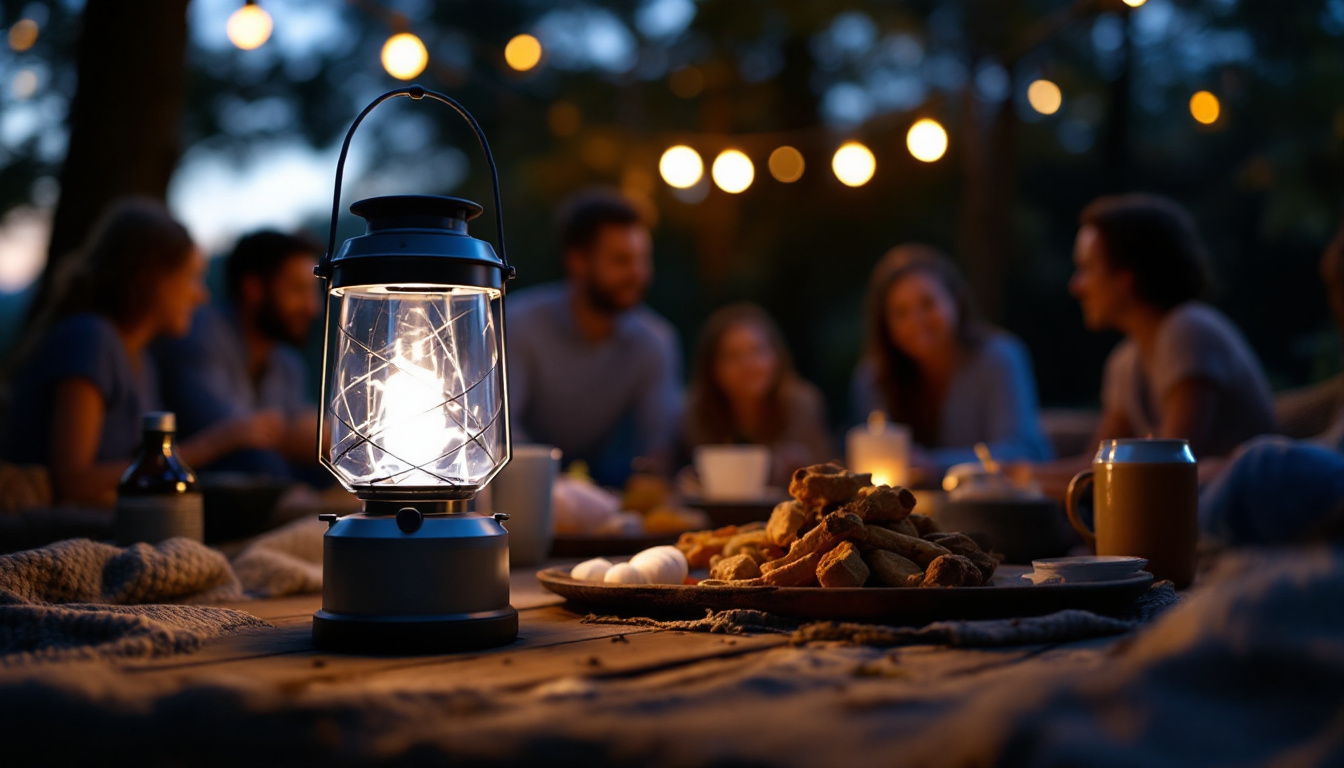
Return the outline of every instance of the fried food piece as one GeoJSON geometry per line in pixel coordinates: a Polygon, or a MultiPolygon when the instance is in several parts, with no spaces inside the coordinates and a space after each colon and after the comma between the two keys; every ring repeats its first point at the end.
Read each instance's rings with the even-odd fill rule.
{"type": "Polygon", "coordinates": [[[721,553],[726,557],[731,557],[741,553],[745,547],[767,545],[771,543],[766,529],[757,529],[744,533],[740,533],[728,539],[721,553]]]}
{"type": "Polygon", "coordinates": [[[683,533],[679,538],[676,545],[686,558],[691,569],[701,569],[710,567],[715,556],[722,554],[729,541],[735,536],[764,529],[764,523],[757,522],[741,526],[732,525],[710,530],[683,533]]]}
{"type": "Polygon", "coordinates": [[[823,588],[862,587],[870,575],[870,570],[863,560],[857,548],[849,541],[842,541],[839,545],[822,556],[816,570],[817,579],[823,588]]]}
{"type": "Polygon", "coordinates": [[[748,554],[739,554],[722,558],[710,569],[710,579],[732,581],[752,579],[762,576],[759,566],[748,554]]]}
{"type": "Polygon", "coordinates": [[[939,556],[951,554],[949,550],[935,543],[919,538],[908,536],[875,526],[866,526],[855,539],[862,547],[887,550],[907,558],[924,567],[939,556]]]}
{"type": "Polygon", "coordinates": [[[764,585],[787,587],[798,587],[815,586],[817,582],[817,568],[824,553],[819,551],[814,551],[806,556],[764,573],[760,580],[764,585]]]}
{"type": "Polygon", "coordinates": [[[771,542],[780,547],[788,547],[797,537],[800,530],[805,524],[810,516],[809,511],[804,505],[796,500],[788,500],[777,505],[772,512],[765,529],[771,542]]]}
{"type": "Polygon", "coordinates": [[[947,549],[954,554],[963,556],[970,560],[977,568],[982,575],[981,583],[986,584],[990,581],[999,563],[998,559],[983,551],[975,541],[968,536],[960,533],[936,533],[927,535],[926,540],[931,541],[947,549]]]}
{"type": "Polygon", "coordinates": [[[875,549],[863,553],[862,556],[865,563],[869,568],[874,581],[886,587],[911,587],[920,586],[925,576],[924,570],[917,564],[907,558],[886,550],[875,549]]]}
{"type": "Polygon", "coordinates": [[[917,513],[913,513],[907,518],[918,532],[921,537],[931,533],[941,532],[941,529],[933,519],[925,515],[917,513]]]}
{"type": "Polygon", "coordinates": [[[908,518],[893,522],[879,523],[870,524],[909,536],[919,538],[921,537],[918,531],[908,518]]]}
{"type": "Polygon", "coordinates": [[[809,508],[819,508],[847,504],[855,499],[860,489],[871,485],[871,473],[858,474],[849,472],[839,465],[833,464],[824,464],[800,468],[794,472],[789,487],[789,493],[798,501],[809,508]]]}
{"type": "Polygon", "coordinates": [[[857,493],[858,498],[847,506],[846,510],[857,515],[866,522],[892,522],[906,519],[910,515],[916,504],[916,500],[912,492],[903,487],[894,488],[884,485],[862,489],[857,493]]]}
{"type": "Polygon", "coordinates": [[[920,586],[925,587],[948,587],[981,586],[980,571],[971,560],[960,555],[948,554],[936,558],[929,565],[926,571],[924,579],[920,586]]]}
{"type": "Polygon", "coordinates": [[[816,553],[824,553],[836,547],[841,542],[862,535],[864,528],[862,521],[854,514],[839,512],[827,516],[814,528],[802,537],[795,541],[785,556],[777,560],[762,565],[762,572],[767,574],[816,553]]]}
{"type": "Polygon", "coordinates": [[[738,553],[746,555],[759,565],[781,558],[785,554],[785,550],[772,544],[762,545],[749,544],[742,547],[738,553]]]}

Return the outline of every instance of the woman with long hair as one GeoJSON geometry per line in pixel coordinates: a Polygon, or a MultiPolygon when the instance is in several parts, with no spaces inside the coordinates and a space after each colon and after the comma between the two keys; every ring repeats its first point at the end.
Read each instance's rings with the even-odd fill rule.
{"type": "MultiPolygon", "coordinates": [[[[205,259],[186,231],[159,203],[144,198],[118,202],[106,213],[74,261],[46,318],[38,324],[37,341],[23,356],[15,377],[7,431],[2,447],[4,457],[13,463],[46,465],[55,503],[111,505],[117,483],[140,443],[142,414],[158,408],[158,380],[147,346],[158,336],[182,336],[189,332],[193,311],[208,298],[204,283],[205,259]]],[[[220,424],[182,443],[179,450],[187,464],[202,465],[232,450],[266,442],[270,436],[245,419],[220,424]]]]}
{"type": "Polygon", "coordinates": [[[1019,339],[977,320],[966,283],[951,261],[931,246],[903,245],[890,250],[875,267],[869,286],[866,309],[867,353],[854,375],[852,389],[853,419],[860,422],[873,410],[884,411],[891,421],[909,426],[916,447],[911,466],[927,473],[943,473],[950,465],[976,460],[975,443],[987,443],[995,457],[1005,460],[1036,460],[1049,458],[1049,447],[1040,430],[1036,390],[1028,354],[1019,339]]]}
{"type": "Polygon", "coordinates": [[[708,318],[699,336],[683,430],[683,445],[689,452],[699,445],[734,443],[766,445],[772,450],[771,482],[781,483],[796,467],[828,460],[833,454],[825,419],[825,405],[818,389],[795,374],[787,346],[771,317],[759,306],[744,303],[723,307],[708,318]]]}

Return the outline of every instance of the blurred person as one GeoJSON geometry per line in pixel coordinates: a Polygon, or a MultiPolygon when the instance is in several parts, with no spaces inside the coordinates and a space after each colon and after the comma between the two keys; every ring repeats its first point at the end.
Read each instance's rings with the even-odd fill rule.
{"type": "Polygon", "coordinates": [[[666,473],[681,407],[681,355],[676,332],[668,322],[642,303],[653,276],[650,230],[633,204],[611,192],[588,192],[574,197],[562,208],[558,229],[565,274],[564,281],[529,288],[509,297],[507,321],[510,405],[514,443],[536,442],[560,447],[567,462],[583,460],[596,482],[620,487],[630,475],[632,460],[644,456],[666,473]]]}
{"type": "MultiPolygon", "coordinates": [[[[1229,545],[1292,543],[1338,529],[1344,513],[1344,410],[1337,410],[1329,421],[1323,419],[1318,426],[1320,433],[1311,439],[1295,440],[1276,436],[1255,438],[1242,446],[1226,461],[1202,460],[1200,464],[1201,487],[1199,517],[1201,533],[1213,542],[1229,545]]],[[[1343,222],[1324,252],[1321,262],[1321,274],[1335,320],[1344,338],[1344,226],[1343,222]]]]}
{"type": "MultiPolygon", "coordinates": [[[[193,312],[209,298],[203,280],[205,260],[185,229],[158,202],[133,198],[114,205],[104,216],[72,264],[72,270],[59,289],[48,319],[41,321],[37,344],[23,355],[14,380],[14,393],[3,448],[5,458],[15,463],[44,465],[49,473],[53,501],[58,504],[112,505],[117,483],[141,444],[143,414],[160,408],[155,367],[147,348],[156,337],[187,335],[193,312]]],[[[250,419],[224,421],[180,443],[179,452],[188,465],[203,466],[228,452],[253,445],[264,430],[250,419]]]]}
{"type": "Polygon", "coordinates": [[[723,307],[708,318],[700,332],[682,431],[682,447],[689,456],[697,446],[708,444],[755,444],[770,447],[772,454],[771,484],[786,485],[789,476],[796,467],[828,461],[834,454],[826,424],[824,402],[820,391],[795,373],[790,354],[779,329],[767,313],[757,305],[744,303],[723,307]]]}
{"type": "Polygon", "coordinates": [[[307,237],[266,230],[242,236],[225,260],[228,306],[203,306],[195,314],[188,337],[164,340],[154,346],[166,406],[177,413],[181,434],[187,438],[231,419],[251,418],[257,430],[256,446],[221,457],[199,469],[235,471],[269,475],[282,480],[291,476],[291,469],[317,463],[317,409],[305,398],[306,364],[296,348],[306,344],[312,326],[320,311],[319,283],[312,274],[321,247],[307,237]]]}
{"type": "Polygon", "coordinates": [[[947,257],[928,245],[903,245],[890,250],[874,268],[866,301],[867,353],[854,373],[851,391],[853,421],[862,423],[873,410],[885,411],[890,421],[909,426],[914,444],[911,467],[935,482],[953,464],[977,461],[974,445],[984,441],[996,459],[1004,461],[1048,459],[1050,448],[1040,429],[1035,380],[1026,348],[1015,336],[977,321],[965,280],[947,257]]]}
{"type": "MultiPolygon", "coordinates": [[[[1275,431],[1272,391],[1257,358],[1231,321],[1202,300],[1211,283],[1204,249],[1190,215],[1179,204],[1159,196],[1131,194],[1097,199],[1082,211],[1074,252],[1075,271],[1069,283],[1070,293],[1080,302],[1086,326],[1093,331],[1119,330],[1125,337],[1106,361],[1102,394],[1103,413],[1092,445],[1108,439],[1146,437],[1187,439],[1197,459],[1225,455],[1250,437],[1275,431]]],[[[1061,497],[1070,477],[1090,464],[1091,454],[1035,468],[1047,492],[1061,497]]]]}

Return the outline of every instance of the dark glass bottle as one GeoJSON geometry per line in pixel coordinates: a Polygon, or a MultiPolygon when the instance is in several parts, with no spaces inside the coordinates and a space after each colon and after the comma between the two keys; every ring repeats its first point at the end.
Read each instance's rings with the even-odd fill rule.
{"type": "Polygon", "coordinates": [[[150,412],[143,417],[143,441],[137,457],[122,477],[118,485],[115,525],[117,543],[124,546],[139,542],[155,543],[174,537],[184,537],[199,541],[203,540],[203,505],[196,475],[178,455],[175,440],[175,415],[171,412],[150,412]]]}

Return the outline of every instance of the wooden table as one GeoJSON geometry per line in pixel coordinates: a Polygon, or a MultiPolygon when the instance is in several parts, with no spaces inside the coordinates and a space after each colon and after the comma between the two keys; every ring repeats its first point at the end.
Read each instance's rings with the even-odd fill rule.
{"type": "Polygon", "coordinates": [[[490,763],[528,762],[653,764],[890,765],[940,761],[948,742],[968,744],[951,725],[982,694],[1011,695],[1042,676],[1084,675],[1101,665],[1112,640],[994,651],[915,647],[890,650],[826,644],[793,647],[780,635],[729,636],[588,624],[537,585],[532,569],[514,573],[512,601],[520,613],[520,639],[510,646],[478,653],[419,657],[365,657],[315,652],[310,643],[311,617],[321,600],[314,594],[233,605],[268,621],[273,628],[222,638],[195,654],[158,659],[88,662],[0,671],[0,680],[12,694],[16,676],[31,677],[32,717],[7,724],[23,744],[41,748],[27,756],[39,763],[82,762],[156,764],[441,764],[446,756],[490,763]]]}

